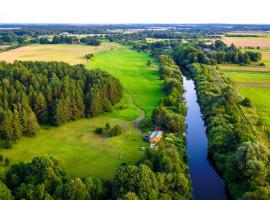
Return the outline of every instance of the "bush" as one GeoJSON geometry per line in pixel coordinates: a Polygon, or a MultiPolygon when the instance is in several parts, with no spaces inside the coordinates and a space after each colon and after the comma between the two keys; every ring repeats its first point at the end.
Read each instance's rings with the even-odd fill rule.
{"type": "Polygon", "coordinates": [[[263,66],[264,68],[265,64],[266,63],[261,62],[259,65],[259,66],[263,66]]]}
{"type": "Polygon", "coordinates": [[[4,158],[3,157],[0,153],[0,162],[2,162],[4,158]]]}
{"type": "Polygon", "coordinates": [[[123,130],[121,126],[119,125],[115,125],[114,127],[110,129],[109,134],[110,137],[121,135],[123,132],[123,130]]]}
{"type": "Polygon", "coordinates": [[[103,128],[96,128],[95,131],[96,134],[102,134],[103,132],[103,128]]]}
{"type": "Polygon", "coordinates": [[[5,158],[4,163],[6,166],[9,166],[10,162],[10,159],[9,158],[5,158]]]}
{"type": "Polygon", "coordinates": [[[111,128],[110,124],[108,123],[106,123],[105,128],[96,128],[95,133],[105,135],[103,136],[111,137],[121,135],[123,132],[123,130],[121,126],[119,125],[115,125],[115,126],[111,128]]]}
{"type": "Polygon", "coordinates": [[[241,101],[241,103],[242,105],[248,107],[252,107],[252,104],[250,99],[246,97],[241,101]]]}
{"type": "Polygon", "coordinates": [[[92,54],[87,54],[85,55],[85,59],[91,60],[90,59],[95,55],[92,54]]]}

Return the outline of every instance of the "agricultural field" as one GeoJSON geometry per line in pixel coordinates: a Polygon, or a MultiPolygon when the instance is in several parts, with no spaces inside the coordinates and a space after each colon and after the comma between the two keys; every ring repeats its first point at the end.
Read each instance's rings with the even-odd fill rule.
{"type": "Polygon", "coordinates": [[[1,53],[0,54],[0,61],[3,60],[7,62],[13,62],[14,60],[18,60],[49,61],[61,61],[66,62],[70,64],[77,64],[82,63],[84,64],[88,61],[83,57],[87,54],[92,53],[94,54],[101,51],[107,51],[118,47],[118,44],[114,43],[103,43],[99,46],[93,46],[78,44],[79,45],[59,44],[54,45],[48,44],[44,45],[36,44],[26,46],[15,49],[1,53]]]}
{"type": "MultiPolygon", "coordinates": [[[[43,126],[39,134],[33,138],[23,138],[10,149],[1,150],[1,154],[5,157],[10,158],[12,164],[21,161],[29,161],[34,157],[38,155],[54,155],[64,163],[68,172],[77,177],[90,176],[95,176],[111,178],[115,170],[122,163],[133,164],[144,154],[139,148],[148,144],[142,141],[142,135],[135,125],[136,119],[150,118],[152,112],[159,103],[162,93],[162,83],[159,79],[159,73],[156,66],[148,67],[146,64],[148,59],[152,59],[146,54],[137,52],[113,43],[105,43],[100,48],[98,53],[96,49],[93,60],[87,64],[88,69],[99,68],[107,71],[119,79],[124,87],[125,92],[121,102],[115,105],[113,111],[91,119],[84,119],[68,123],[59,127],[43,126]],[[125,130],[122,135],[110,138],[105,138],[94,133],[95,129],[100,127],[104,127],[107,122],[112,126],[117,124],[122,126],[125,130]]],[[[49,57],[46,53],[51,50],[45,48],[55,49],[58,60],[73,63],[86,63],[79,55],[83,55],[87,53],[94,53],[92,48],[86,49],[86,46],[78,45],[33,45],[25,48],[35,48],[35,53],[32,58],[28,50],[23,53],[15,54],[14,60],[26,57],[30,60],[35,60],[38,58],[48,61],[49,57]],[[63,52],[57,53],[59,49],[64,49],[63,52]],[[67,49],[71,49],[73,53],[68,53],[67,49]]],[[[155,60],[151,61],[156,64],[155,60]]]]}
{"type": "Polygon", "coordinates": [[[251,47],[257,48],[258,46],[263,49],[270,48],[270,37],[260,36],[259,34],[259,37],[223,37],[222,39],[227,45],[231,45],[232,43],[238,47],[242,47],[243,48],[248,46],[251,47]]]}
{"type": "Polygon", "coordinates": [[[270,123],[270,107],[269,103],[270,95],[270,49],[262,49],[258,51],[262,52],[262,61],[267,66],[259,66],[255,63],[253,63],[249,66],[225,65],[219,65],[219,69],[225,72],[226,75],[232,79],[235,83],[239,90],[241,95],[250,98],[253,103],[254,103],[257,110],[257,113],[269,127],[270,123]]]}

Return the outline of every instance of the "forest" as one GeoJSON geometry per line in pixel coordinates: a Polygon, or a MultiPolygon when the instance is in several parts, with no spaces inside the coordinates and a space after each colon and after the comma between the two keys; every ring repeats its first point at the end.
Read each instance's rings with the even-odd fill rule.
{"type": "Polygon", "coordinates": [[[107,73],[99,70],[86,70],[83,65],[70,66],[69,64],[58,62],[27,62],[17,61],[12,64],[4,63],[0,63],[1,85],[1,98],[0,113],[1,118],[0,131],[1,138],[5,145],[9,146],[11,140],[16,140],[23,136],[33,136],[38,132],[39,124],[50,124],[58,126],[71,120],[75,120],[86,117],[96,116],[101,113],[111,111],[113,105],[121,100],[122,94],[122,87],[119,81],[107,73]]]}

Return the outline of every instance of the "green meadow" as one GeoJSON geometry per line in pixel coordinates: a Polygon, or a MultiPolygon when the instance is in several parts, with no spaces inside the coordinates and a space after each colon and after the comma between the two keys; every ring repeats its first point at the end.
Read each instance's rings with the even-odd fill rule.
{"type": "Polygon", "coordinates": [[[86,65],[90,68],[99,68],[106,71],[119,78],[125,89],[134,98],[136,103],[146,111],[148,120],[152,113],[152,112],[159,103],[162,92],[162,82],[160,81],[157,63],[145,53],[133,51],[126,47],[122,46],[114,50],[102,52],[95,54],[93,60],[86,65]],[[153,66],[149,67],[146,64],[148,59],[152,61],[153,66]]]}
{"type": "MultiPolygon", "coordinates": [[[[114,110],[110,113],[106,113],[98,117],[70,122],[60,127],[43,126],[39,134],[32,138],[23,138],[10,149],[4,149],[0,150],[0,154],[10,159],[11,163],[16,163],[20,161],[30,161],[34,156],[43,155],[53,155],[62,160],[67,170],[71,175],[80,177],[85,176],[95,176],[111,178],[116,168],[123,163],[133,164],[142,157],[143,153],[139,148],[148,144],[142,141],[142,133],[133,127],[134,120],[143,114],[142,110],[145,110],[147,119],[150,119],[152,112],[159,103],[162,93],[162,82],[159,78],[158,68],[153,65],[158,63],[152,59],[147,54],[134,51],[126,47],[118,46],[113,49],[101,51],[94,55],[94,59],[87,64],[88,69],[99,68],[107,71],[119,79],[124,87],[125,91],[121,102],[114,106],[114,110]],[[122,126],[125,130],[123,134],[119,136],[108,138],[95,134],[94,131],[97,127],[103,127],[107,122],[113,125],[118,124],[122,126]],[[145,64],[149,58],[154,64],[150,67],[145,64]]],[[[64,56],[72,56],[70,53],[64,56]]],[[[39,55],[43,52],[37,52],[39,55]]],[[[71,58],[62,58],[66,60],[71,58]]]]}
{"type": "Polygon", "coordinates": [[[270,96],[270,70],[269,66],[264,67],[254,66],[221,66],[220,69],[224,71],[227,76],[231,78],[235,83],[241,95],[250,98],[254,105],[259,115],[268,126],[270,125],[270,106],[269,102],[270,96]]]}

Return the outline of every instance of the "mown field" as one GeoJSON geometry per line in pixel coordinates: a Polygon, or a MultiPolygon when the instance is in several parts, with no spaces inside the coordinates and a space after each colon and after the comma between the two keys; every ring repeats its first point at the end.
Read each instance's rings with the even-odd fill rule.
{"type": "MultiPolygon", "coordinates": [[[[241,95],[250,98],[254,104],[258,114],[269,127],[270,125],[270,106],[269,102],[270,96],[270,49],[261,49],[259,50],[262,54],[262,62],[267,66],[258,66],[258,63],[253,63],[248,66],[226,65],[220,65],[219,68],[226,73],[226,75],[230,77],[235,83],[239,90],[241,95]]],[[[254,39],[250,41],[255,41],[256,43],[256,38],[254,39]]],[[[240,37],[238,41],[242,40],[240,37]]],[[[268,39],[270,42],[269,38],[268,39]]]]}
{"type": "Polygon", "coordinates": [[[239,47],[247,47],[245,46],[253,47],[255,48],[259,46],[261,48],[270,48],[270,37],[266,37],[262,36],[263,37],[223,37],[222,39],[227,45],[231,45],[232,43],[239,47]]]}
{"type": "Polygon", "coordinates": [[[158,67],[154,66],[158,64],[145,53],[139,53],[122,46],[112,51],[110,51],[97,53],[91,61],[87,65],[89,69],[94,68],[99,68],[106,71],[119,78],[124,87],[129,94],[133,96],[137,104],[144,109],[147,113],[147,119],[151,116],[152,112],[159,102],[159,98],[157,99],[153,99],[150,97],[160,97],[161,95],[162,82],[160,81],[159,76],[158,67]],[[153,67],[147,67],[146,63],[149,58],[153,63],[153,67]]]}
{"type": "MultiPolygon", "coordinates": [[[[150,118],[152,111],[159,102],[162,94],[162,83],[159,79],[159,75],[156,68],[146,66],[147,60],[150,59],[148,55],[143,53],[139,53],[113,43],[114,44],[103,44],[107,46],[113,45],[114,49],[104,50],[98,53],[89,51],[85,53],[95,53],[94,60],[86,64],[89,69],[98,67],[111,73],[115,76],[119,78],[124,87],[125,91],[123,99],[114,108],[113,112],[104,114],[96,118],[86,119],[68,123],[60,127],[43,127],[39,134],[33,138],[24,138],[8,150],[0,150],[3,156],[10,158],[12,164],[21,161],[30,161],[34,156],[47,154],[48,155],[54,155],[63,161],[66,167],[68,172],[75,176],[97,176],[110,178],[118,166],[122,163],[134,163],[144,154],[139,148],[148,144],[142,141],[142,136],[139,130],[133,128],[133,121],[142,114],[141,108],[147,112],[147,118],[150,118]],[[125,130],[124,134],[111,138],[105,138],[94,133],[94,130],[98,127],[103,127],[108,121],[111,125],[120,124],[125,130]]],[[[34,45],[36,49],[41,49],[35,52],[41,60],[49,59],[48,55],[43,53],[50,50],[42,51],[42,45],[34,45]]],[[[74,59],[83,62],[84,58],[78,58],[71,54],[67,53],[59,57],[59,60],[66,61],[74,59]]],[[[49,45],[54,49],[56,54],[58,48],[61,49],[66,45],[49,45]]],[[[25,49],[25,54],[29,56],[29,60],[35,60],[36,57],[31,58],[28,51],[25,49]]],[[[19,57],[13,57],[18,60],[24,53],[20,53],[19,57]]],[[[74,44],[73,54],[77,47],[74,44]]]]}
{"type": "Polygon", "coordinates": [[[62,44],[52,45],[51,44],[43,45],[35,44],[22,47],[1,53],[0,54],[0,61],[3,60],[7,62],[12,62],[15,60],[22,60],[45,61],[61,61],[66,62],[72,64],[77,64],[82,63],[84,64],[88,61],[83,57],[89,53],[97,53],[97,52],[110,50],[118,47],[119,45],[115,43],[103,43],[99,46],[91,46],[79,44],[77,45],[62,44]]]}

